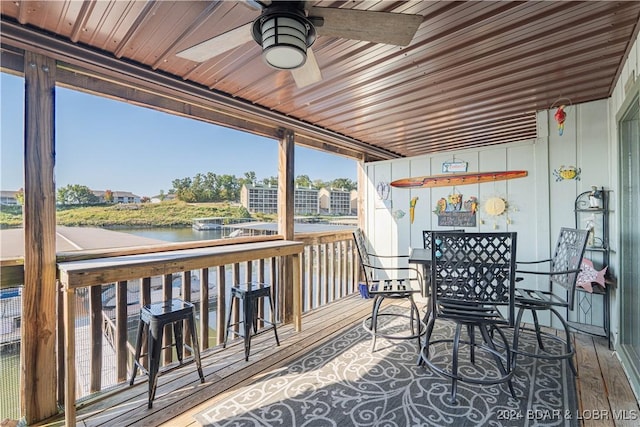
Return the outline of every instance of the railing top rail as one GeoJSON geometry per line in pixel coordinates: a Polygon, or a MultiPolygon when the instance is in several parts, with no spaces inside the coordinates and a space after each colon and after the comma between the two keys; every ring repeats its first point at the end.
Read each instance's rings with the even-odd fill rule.
{"type": "Polygon", "coordinates": [[[298,254],[304,249],[304,242],[279,240],[243,243],[166,251],[155,253],[148,253],[62,262],[58,264],[59,280],[65,289],[93,286],[107,283],[168,274],[265,258],[298,254]]]}
{"type": "Polygon", "coordinates": [[[313,244],[322,244],[335,242],[347,240],[351,240],[353,237],[353,230],[349,229],[335,231],[327,232],[325,231],[321,232],[317,232],[295,233],[294,237],[297,241],[301,241],[308,245],[313,244]]]}
{"type": "Polygon", "coordinates": [[[227,239],[221,239],[157,244],[122,248],[96,249],[66,252],[57,252],[57,263],[102,258],[117,257],[131,255],[151,254],[170,251],[192,249],[226,246],[249,243],[283,240],[284,236],[278,234],[277,235],[255,236],[250,236],[227,239]]]}

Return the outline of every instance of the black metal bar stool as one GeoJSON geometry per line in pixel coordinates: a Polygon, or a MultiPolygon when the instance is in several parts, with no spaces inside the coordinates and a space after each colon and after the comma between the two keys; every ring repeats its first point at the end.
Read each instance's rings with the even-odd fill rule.
{"type": "Polygon", "coordinates": [[[223,347],[225,349],[230,332],[244,338],[245,355],[245,360],[248,361],[250,351],[251,337],[273,329],[277,345],[280,346],[274,316],[274,305],[271,296],[271,289],[269,285],[254,282],[236,285],[231,288],[231,300],[226,325],[226,331],[223,347]],[[258,301],[263,298],[269,299],[270,313],[271,320],[267,320],[259,316],[258,309],[258,301]],[[231,323],[231,314],[233,305],[237,298],[242,306],[242,319],[237,323],[231,323]],[[259,331],[257,325],[259,320],[268,325],[259,331]],[[237,332],[233,330],[233,326],[242,324],[243,328],[237,332]],[[253,334],[250,332],[253,326],[253,334]]]}
{"type": "Polygon", "coordinates": [[[133,368],[130,385],[133,385],[138,368],[149,376],[148,408],[152,408],[152,404],[155,394],[160,362],[164,327],[172,323],[174,334],[176,351],[179,362],[183,362],[183,348],[185,347],[193,353],[201,382],[205,382],[201,364],[198,341],[196,335],[193,304],[179,299],[173,299],[167,301],[146,305],[141,308],[137,337],[133,368]],[[147,345],[149,358],[147,371],[140,362],[143,334],[146,328],[148,336],[147,345]],[[183,321],[187,321],[191,335],[192,345],[190,346],[185,343],[183,337],[183,321]]]}

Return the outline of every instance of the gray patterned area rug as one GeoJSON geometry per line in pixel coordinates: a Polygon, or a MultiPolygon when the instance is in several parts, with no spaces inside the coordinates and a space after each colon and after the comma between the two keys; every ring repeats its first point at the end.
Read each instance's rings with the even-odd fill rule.
{"type": "MultiPolygon", "coordinates": [[[[395,427],[420,426],[575,426],[577,406],[575,381],[566,362],[519,357],[513,381],[517,399],[513,398],[505,384],[487,386],[458,382],[458,404],[450,403],[451,382],[435,373],[425,366],[417,366],[417,345],[415,340],[391,341],[378,338],[375,352],[371,352],[371,337],[359,324],[292,363],[235,392],[229,397],[196,415],[196,419],[202,426],[341,426],[374,426],[395,427]]],[[[469,357],[461,350],[461,369],[468,369],[483,374],[493,370],[494,361],[480,352],[476,354],[476,365],[462,363],[469,357]]],[[[432,338],[453,337],[454,324],[438,321],[432,338]]],[[[381,320],[387,322],[386,328],[396,331],[404,326],[407,320],[385,315],[381,320]]],[[[435,355],[450,358],[449,349],[435,348],[435,355]]],[[[534,345],[529,336],[521,336],[525,346],[534,345]]]]}

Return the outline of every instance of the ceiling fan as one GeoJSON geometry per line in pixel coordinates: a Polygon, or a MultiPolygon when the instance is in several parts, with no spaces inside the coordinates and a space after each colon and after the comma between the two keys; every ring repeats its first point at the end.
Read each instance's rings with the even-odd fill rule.
{"type": "Polygon", "coordinates": [[[262,47],[264,59],[271,67],[282,70],[290,70],[297,86],[301,88],[322,80],[321,73],[311,47],[317,36],[327,36],[402,46],[409,45],[423,19],[421,15],[326,7],[307,6],[306,1],[272,1],[268,3],[262,1],[248,0],[243,3],[254,9],[261,10],[260,16],[253,21],[195,45],[178,53],[176,56],[198,62],[202,62],[238,47],[252,40],[262,47]]]}

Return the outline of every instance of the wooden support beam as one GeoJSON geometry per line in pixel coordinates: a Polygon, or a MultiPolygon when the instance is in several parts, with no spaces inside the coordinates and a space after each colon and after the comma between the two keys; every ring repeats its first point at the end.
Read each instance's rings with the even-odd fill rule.
{"type": "Polygon", "coordinates": [[[25,91],[25,117],[24,162],[25,180],[24,219],[25,247],[22,330],[21,409],[28,425],[57,414],[56,394],[57,386],[56,367],[56,301],[57,297],[55,231],[55,184],[54,179],[55,145],[55,60],[41,55],[25,51],[24,61],[25,91]]]}
{"type": "MultiPolygon", "coordinates": [[[[284,129],[279,143],[278,207],[278,234],[283,235],[284,239],[294,240],[294,196],[295,192],[294,179],[294,151],[295,147],[294,132],[288,129],[284,129]]],[[[280,290],[282,320],[285,324],[294,321],[295,301],[297,300],[293,297],[301,290],[294,290],[292,286],[294,282],[293,277],[294,270],[291,257],[286,257],[281,260],[280,279],[280,290]]]]}
{"type": "Polygon", "coordinates": [[[285,240],[294,240],[294,194],[295,190],[294,181],[294,154],[295,144],[293,131],[287,129],[282,131],[282,136],[279,143],[278,158],[279,162],[278,191],[278,234],[282,235],[285,240]]]}

